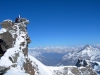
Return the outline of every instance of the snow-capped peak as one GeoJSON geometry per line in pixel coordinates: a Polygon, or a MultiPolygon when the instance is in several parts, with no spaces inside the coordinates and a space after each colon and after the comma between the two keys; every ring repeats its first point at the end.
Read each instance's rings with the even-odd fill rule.
{"type": "Polygon", "coordinates": [[[84,48],[77,52],[78,53],[82,53],[85,54],[83,53],[87,54],[85,53],[89,54],[87,53],[93,54],[96,52],[100,52],[99,49],[93,47],[89,45],[86,45],[84,48]],[[93,53],[91,53],[91,52],[92,52],[93,53]]]}
{"type": "Polygon", "coordinates": [[[83,48],[86,49],[87,49],[87,50],[93,47],[89,45],[87,45],[83,48]]]}
{"type": "Polygon", "coordinates": [[[91,47],[93,46],[87,45],[80,51],[76,53],[78,54],[82,57],[84,57],[89,56],[87,57],[91,58],[91,60],[97,59],[94,57],[97,57],[99,55],[100,57],[99,53],[100,55],[100,51],[96,48],[91,47]]]}
{"type": "Polygon", "coordinates": [[[86,59],[87,60],[88,59],[92,60],[96,60],[100,61],[100,50],[89,45],[86,45],[84,48],[77,52],[67,54],[63,56],[62,61],[62,62],[66,61],[67,62],[71,61],[70,62],[69,64],[67,63],[65,63],[69,65],[70,64],[71,65],[75,65],[75,64],[79,58],[86,59]]]}

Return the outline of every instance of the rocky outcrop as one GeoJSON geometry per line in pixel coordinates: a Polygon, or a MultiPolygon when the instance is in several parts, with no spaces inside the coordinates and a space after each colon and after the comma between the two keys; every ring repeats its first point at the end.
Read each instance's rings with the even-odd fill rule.
{"type": "Polygon", "coordinates": [[[30,22],[25,18],[20,18],[20,22],[17,23],[13,22],[11,21],[13,20],[4,20],[1,24],[2,27],[0,33],[0,37],[5,43],[7,45],[4,46],[2,43],[2,48],[5,52],[6,51],[4,55],[3,57],[2,55],[0,62],[1,60],[0,65],[0,75],[7,72],[9,70],[10,70],[11,67],[17,67],[19,64],[20,66],[19,61],[22,65],[21,69],[22,67],[25,71],[27,73],[31,75],[34,75],[35,74],[34,69],[34,65],[33,67],[32,62],[33,61],[29,60],[28,55],[28,45],[31,41],[29,36],[28,35],[27,28],[27,24],[30,22]],[[5,66],[5,63],[2,62],[7,62],[11,63],[5,66]],[[23,62],[20,62],[20,60],[22,61],[23,59],[23,62]],[[5,47],[6,46],[7,46],[7,48],[5,47]],[[4,59],[5,58],[7,59],[4,59]],[[20,58],[22,59],[19,59],[20,58]]]}
{"type": "Polygon", "coordinates": [[[79,58],[76,64],[77,67],[83,67],[81,66],[85,67],[89,64],[85,61],[87,60],[81,59],[79,58]]]}
{"type": "Polygon", "coordinates": [[[77,68],[76,66],[67,66],[58,70],[54,70],[54,75],[97,75],[90,66],[77,68]]]}
{"type": "Polygon", "coordinates": [[[29,73],[31,75],[35,74],[34,69],[34,67],[32,67],[32,61],[31,61],[28,59],[25,60],[28,62],[24,63],[24,66],[23,64],[25,71],[26,69],[26,73],[29,73]]]}
{"type": "MultiPolygon", "coordinates": [[[[0,39],[4,39],[3,40],[6,44],[8,47],[8,48],[12,48],[13,46],[14,39],[11,34],[7,31],[7,32],[0,34],[0,35],[2,38],[0,39]]],[[[4,48],[3,50],[5,51],[4,48]]]]}
{"type": "Polygon", "coordinates": [[[12,21],[10,20],[3,20],[5,21],[1,23],[2,28],[7,28],[7,29],[11,27],[12,25],[12,21]]]}

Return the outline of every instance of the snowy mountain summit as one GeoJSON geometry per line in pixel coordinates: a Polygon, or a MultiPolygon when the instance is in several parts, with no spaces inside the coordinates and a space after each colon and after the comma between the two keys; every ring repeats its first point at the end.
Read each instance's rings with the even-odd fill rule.
{"type": "Polygon", "coordinates": [[[62,60],[63,64],[68,65],[75,65],[78,59],[81,58],[86,60],[95,61],[100,61],[100,50],[89,45],[86,45],[85,47],[77,52],[67,54],[64,56],[63,56],[62,60]],[[69,62],[70,63],[65,63],[65,62],[69,62]]]}
{"type": "Polygon", "coordinates": [[[83,49],[87,49],[87,50],[91,48],[91,46],[90,45],[86,45],[83,49]]]}
{"type": "Polygon", "coordinates": [[[28,54],[28,43],[32,42],[31,41],[28,35],[27,29],[26,28],[28,27],[26,27],[29,22],[30,21],[25,18],[17,18],[14,22],[11,20],[4,20],[1,24],[2,27],[0,31],[0,39],[4,40],[2,41],[6,43],[7,47],[7,48],[3,45],[1,45],[3,50],[4,51],[5,51],[4,55],[1,57],[0,62],[0,74],[9,75],[13,74],[16,75],[14,74],[19,75],[24,75],[22,74],[28,75],[26,74],[34,75],[34,68],[32,64],[32,61],[29,59],[28,54]]]}
{"type": "Polygon", "coordinates": [[[24,18],[19,17],[14,20],[16,21],[8,20],[4,20],[1,24],[2,28],[0,30],[0,39],[4,40],[3,41],[0,45],[4,53],[0,53],[3,54],[0,58],[0,75],[96,75],[96,74],[92,69],[92,68],[88,66],[84,67],[77,68],[76,66],[68,66],[56,67],[52,67],[46,66],[39,61],[35,58],[29,55],[28,54],[28,45],[31,41],[28,35],[27,29],[27,25],[29,22],[30,21],[25,18],[24,18]]]}
{"type": "Polygon", "coordinates": [[[76,55],[81,55],[79,56],[85,59],[95,60],[100,61],[97,59],[100,59],[100,50],[96,48],[91,47],[93,46],[87,45],[80,51],[76,53],[78,54],[76,55]]]}

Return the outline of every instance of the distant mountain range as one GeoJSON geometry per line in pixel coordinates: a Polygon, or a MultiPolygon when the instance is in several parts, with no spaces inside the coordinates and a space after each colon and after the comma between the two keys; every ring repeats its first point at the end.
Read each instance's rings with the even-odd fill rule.
{"type": "Polygon", "coordinates": [[[69,65],[75,65],[78,59],[78,58],[82,58],[88,60],[86,59],[93,61],[100,61],[100,52],[99,45],[92,46],[88,45],[84,46],[83,48],[83,46],[79,47],[74,48],[76,47],[72,47],[70,48],[68,47],[60,48],[62,47],[57,48],[59,47],[53,48],[55,47],[49,48],[51,47],[43,48],[36,48],[29,50],[29,54],[35,57],[44,64],[47,65],[51,66],[62,65],[66,65],[64,66],[69,65]],[[62,51],[65,51],[65,52],[66,53],[61,52],[61,49],[63,50],[62,51]],[[53,52],[54,50],[57,52],[53,52]],[[52,49],[53,51],[49,50],[52,49]],[[58,53],[57,51],[58,48],[58,53]],[[66,51],[64,50],[65,49],[66,49],[66,51]],[[70,50],[71,48],[71,52],[70,50]],[[52,64],[51,62],[52,60],[52,64]]]}
{"type": "Polygon", "coordinates": [[[100,50],[97,48],[95,48],[89,45],[86,45],[84,48],[77,52],[69,53],[63,56],[61,62],[60,61],[59,65],[75,65],[78,59],[79,58],[92,61],[100,61],[100,50]]]}
{"type": "Polygon", "coordinates": [[[82,49],[82,45],[80,48],[75,48],[75,49],[73,48],[72,50],[72,46],[70,49],[69,47],[68,50],[64,50],[64,48],[62,48],[58,49],[58,53],[57,50],[57,48],[53,48],[51,49],[56,51],[51,51],[49,47],[47,49],[45,48],[38,48],[38,51],[35,47],[35,50],[29,50],[29,54],[33,56],[43,63],[44,65],[51,66],[75,66],[78,60],[79,59],[86,60],[87,63],[91,65],[94,70],[99,74],[97,75],[100,75],[100,50],[99,45],[92,46],[88,45],[84,46],[82,49]],[[65,52],[60,52],[62,51],[61,50],[66,52],[64,53],[65,52]],[[71,52],[70,50],[71,49],[71,52]]]}

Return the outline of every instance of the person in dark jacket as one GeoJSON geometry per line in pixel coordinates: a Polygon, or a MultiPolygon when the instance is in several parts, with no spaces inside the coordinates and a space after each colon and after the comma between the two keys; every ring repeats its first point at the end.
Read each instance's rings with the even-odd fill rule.
{"type": "Polygon", "coordinates": [[[18,23],[18,18],[16,18],[15,21],[15,23],[18,23]]]}
{"type": "Polygon", "coordinates": [[[4,51],[2,49],[1,45],[3,44],[3,40],[1,38],[0,41],[0,54],[4,53],[4,51]]]}
{"type": "Polygon", "coordinates": [[[19,23],[20,21],[20,15],[15,19],[15,23],[19,23]]]}

